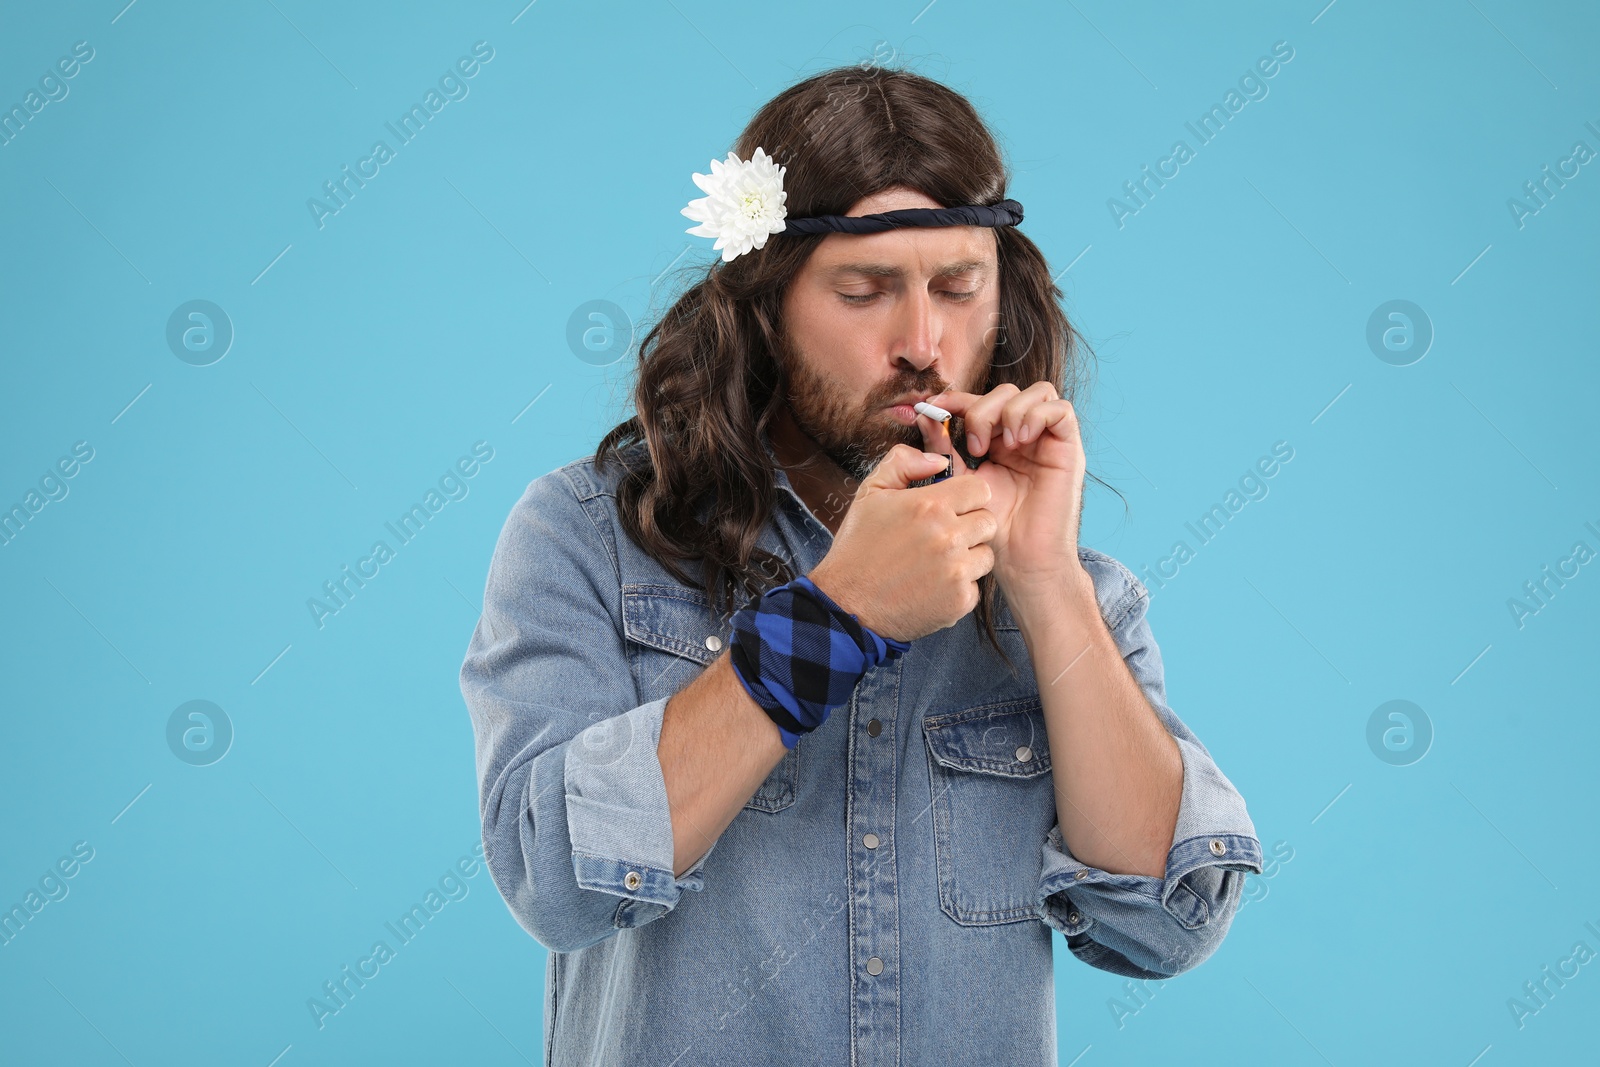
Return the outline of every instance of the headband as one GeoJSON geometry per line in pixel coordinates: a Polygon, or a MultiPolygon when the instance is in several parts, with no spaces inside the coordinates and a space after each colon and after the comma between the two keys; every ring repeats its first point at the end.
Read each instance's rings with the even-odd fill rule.
{"type": "Polygon", "coordinates": [[[1005,199],[993,205],[971,205],[955,207],[902,209],[860,216],[828,215],[785,219],[784,234],[817,234],[832,231],[859,234],[873,233],[906,226],[947,226],[964,225],[994,227],[1017,225],[1023,218],[1023,207],[1017,200],[1005,199]]]}
{"type": "Polygon", "coordinates": [[[742,161],[731,151],[725,161],[711,159],[711,174],[693,173],[692,180],[707,196],[691,201],[680,213],[700,224],[685,231],[692,235],[717,238],[713,250],[720,250],[725,263],[752,249],[762,249],[771,234],[812,235],[834,232],[865,234],[912,226],[1014,226],[1023,220],[1023,205],[1009,198],[994,204],[902,209],[859,216],[835,215],[788,218],[783,180],[786,168],[778,165],[758,146],[749,161],[742,161]]]}

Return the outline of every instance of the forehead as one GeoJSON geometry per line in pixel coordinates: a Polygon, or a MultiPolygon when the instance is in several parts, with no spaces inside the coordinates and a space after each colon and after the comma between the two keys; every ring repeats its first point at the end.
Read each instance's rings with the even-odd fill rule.
{"type": "Polygon", "coordinates": [[[992,274],[996,266],[995,239],[988,227],[955,226],[951,227],[911,227],[865,235],[832,233],[822,241],[807,262],[806,271],[825,278],[870,277],[936,277],[970,273],[992,274]]]}

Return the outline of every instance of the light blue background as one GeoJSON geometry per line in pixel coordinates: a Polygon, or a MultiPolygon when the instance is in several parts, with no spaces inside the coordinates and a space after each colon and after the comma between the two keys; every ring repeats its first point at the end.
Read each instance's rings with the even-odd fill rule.
{"type": "Polygon", "coordinates": [[[516,925],[484,872],[320,1031],[306,1005],[479,841],[472,736],[456,680],[497,530],[528,480],[583,454],[622,416],[632,355],[600,368],[568,347],[567,320],[587,300],[612,300],[640,322],[667,304],[683,268],[711,260],[678,212],[760,103],[823,66],[891,57],[969,94],[1003,137],[1030,234],[1061,274],[1069,313],[1103,357],[1089,404],[1091,466],[1128,497],[1091,493],[1083,539],[1143,573],[1278,440],[1295,456],[1151,601],[1172,702],[1247,797],[1263,844],[1294,856],[1257,880],[1220,954],[1117,1021],[1124,980],[1079,965],[1057,941],[1060,1062],[1543,1063],[1592,1057],[1600,962],[1587,965],[1519,1030],[1506,1002],[1583,940],[1600,952],[1600,869],[1595,854],[1597,563],[1589,564],[1519,630],[1506,602],[1581,539],[1600,550],[1594,369],[1600,164],[1590,163],[1519,229],[1506,203],[1581,140],[1600,151],[1599,17],[1591,5],[1491,1],[1134,7],[1089,0],[1074,5],[638,3],[216,3],[6,3],[0,30],[0,103],[15,103],[80,39],[96,54],[1,153],[0,505],[16,503],[81,439],[95,456],[0,554],[4,744],[0,904],[10,906],[80,840],[95,856],[0,954],[0,1061],[88,1064],[538,1063],[545,952],[516,925]],[[495,458],[320,630],[305,605],[480,439],[495,458]],[[480,39],[495,58],[321,230],[305,206],[480,39]],[[1295,57],[1120,230],[1106,206],[1279,40],[1295,57]],[[193,298],[220,304],[237,333],[225,358],[202,368],[178,360],[164,340],[168,316],[193,298]],[[195,698],[220,704],[236,733],[220,763],[187,766],[166,745],[168,716],[195,698]],[[1436,335],[1423,360],[1393,367],[1366,345],[1368,315],[1394,298],[1423,307],[1436,335]],[[1423,760],[1393,767],[1367,747],[1367,718],[1392,698],[1419,704],[1436,733],[1423,760]]]}

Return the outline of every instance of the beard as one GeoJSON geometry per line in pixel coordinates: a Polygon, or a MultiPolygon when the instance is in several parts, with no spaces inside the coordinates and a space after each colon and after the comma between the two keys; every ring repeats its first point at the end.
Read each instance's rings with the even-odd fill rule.
{"type": "MultiPolygon", "coordinates": [[[[799,353],[784,332],[779,363],[783,379],[781,385],[793,421],[831,461],[857,482],[865,479],[894,445],[903,443],[922,451],[925,442],[917,425],[901,425],[885,407],[909,393],[934,394],[953,388],[971,392],[975,383],[954,387],[933,368],[902,374],[873,388],[862,401],[849,394],[837,381],[821,373],[799,353]]],[[[988,368],[979,367],[980,380],[988,368]]]]}

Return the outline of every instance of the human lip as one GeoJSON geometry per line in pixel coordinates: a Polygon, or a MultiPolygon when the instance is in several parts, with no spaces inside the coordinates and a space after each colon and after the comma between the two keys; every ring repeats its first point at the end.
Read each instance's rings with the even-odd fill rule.
{"type": "Polygon", "coordinates": [[[913,404],[926,400],[931,394],[919,394],[905,398],[901,401],[885,406],[892,413],[896,420],[905,425],[916,425],[916,414],[913,404]]]}

